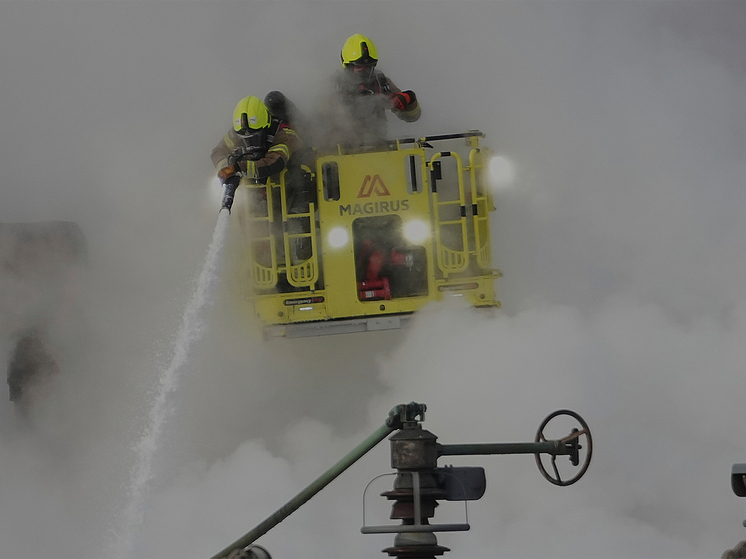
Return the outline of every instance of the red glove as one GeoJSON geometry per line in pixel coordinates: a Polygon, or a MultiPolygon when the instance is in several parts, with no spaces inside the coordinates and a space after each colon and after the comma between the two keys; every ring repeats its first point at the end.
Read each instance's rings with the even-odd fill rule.
{"type": "Polygon", "coordinates": [[[416,100],[414,92],[410,90],[405,91],[391,94],[389,97],[391,104],[392,109],[401,111],[405,110],[408,106],[416,100]]]}

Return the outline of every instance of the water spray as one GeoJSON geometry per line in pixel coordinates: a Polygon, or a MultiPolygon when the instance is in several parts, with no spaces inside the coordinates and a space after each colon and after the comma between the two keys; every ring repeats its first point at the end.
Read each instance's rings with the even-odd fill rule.
{"type": "Polygon", "coordinates": [[[183,368],[187,362],[193,343],[201,338],[203,332],[205,311],[211,303],[217,284],[225,241],[229,223],[229,212],[221,210],[203,266],[189,301],[184,311],[173,346],[171,359],[169,365],[163,369],[159,375],[157,389],[152,401],[146,427],[135,447],[137,461],[132,473],[129,491],[129,502],[124,515],[124,525],[118,552],[115,556],[126,557],[131,555],[135,537],[142,524],[145,510],[147,490],[153,477],[153,460],[160,446],[166,421],[171,411],[171,398],[178,387],[183,368]]]}

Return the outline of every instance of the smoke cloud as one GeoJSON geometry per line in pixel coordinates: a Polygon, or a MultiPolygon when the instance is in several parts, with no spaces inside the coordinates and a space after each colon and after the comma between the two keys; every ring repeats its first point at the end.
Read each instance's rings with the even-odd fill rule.
{"type": "MultiPolygon", "coordinates": [[[[542,419],[554,409],[571,408],[584,416],[593,433],[596,452],[586,477],[567,489],[544,482],[529,456],[453,458],[452,463],[484,466],[488,482],[486,496],[469,505],[470,532],[437,535],[452,557],[713,557],[743,539],[744,507],[729,488],[730,464],[744,461],[742,387],[746,358],[745,231],[746,119],[742,102],[746,76],[746,6],[736,1],[374,2],[101,2],[66,0],[0,3],[0,177],[3,191],[0,222],[74,221],[87,237],[89,260],[83,291],[85,333],[58,358],[62,372],[28,426],[15,421],[10,403],[0,398],[0,555],[7,557],[96,557],[117,555],[134,456],[158,382],[218,218],[209,152],[229,127],[233,106],[240,97],[280,90],[309,115],[320,102],[346,36],[360,31],[377,43],[381,68],[399,87],[416,91],[424,114],[414,125],[389,119],[391,137],[482,129],[488,146],[514,166],[513,188],[499,191],[493,222],[493,257],[506,276],[499,284],[503,309],[490,316],[450,301],[421,312],[410,330],[262,343],[225,283],[186,364],[154,466],[156,473],[131,553],[142,558],[211,556],[260,522],[382,424],[391,406],[413,400],[428,404],[425,426],[444,443],[530,441],[542,419]]],[[[276,557],[375,557],[394,537],[360,535],[363,488],[375,476],[389,471],[388,445],[384,442],[259,542],[276,557]]],[[[389,509],[378,493],[391,487],[386,477],[367,494],[368,523],[385,523],[389,509]]],[[[444,503],[434,520],[459,518],[458,504],[444,503]]],[[[2,339],[0,357],[6,362],[12,343],[2,339]]]]}

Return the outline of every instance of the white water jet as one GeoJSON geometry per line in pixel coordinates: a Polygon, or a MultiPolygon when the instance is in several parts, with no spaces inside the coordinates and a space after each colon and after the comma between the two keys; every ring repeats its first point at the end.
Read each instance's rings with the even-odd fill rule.
{"type": "Polygon", "coordinates": [[[133,554],[134,541],[143,521],[145,510],[147,489],[153,477],[152,466],[154,457],[159,447],[167,418],[171,412],[170,397],[178,387],[182,369],[187,361],[192,343],[198,340],[203,333],[204,311],[208,307],[215,290],[221,257],[229,222],[229,213],[221,211],[205,261],[193,292],[184,312],[173,346],[173,353],[170,363],[159,375],[158,384],[149,413],[147,425],[139,441],[134,448],[137,457],[137,461],[132,473],[129,489],[129,499],[122,524],[112,557],[129,557],[133,554]]]}

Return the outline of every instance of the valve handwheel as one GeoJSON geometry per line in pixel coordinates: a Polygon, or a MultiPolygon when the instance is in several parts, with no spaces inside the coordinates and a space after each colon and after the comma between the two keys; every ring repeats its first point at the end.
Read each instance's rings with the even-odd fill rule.
{"type": "Polygon", "coordinates": [[[569,416],[578,422],[580,428],[573,427],[569,435],[559,440],[562,445],[563,452],[551,455],[551,467],[553,474],[548,472],[539,453],[535,454],[536,463],[543,476],[553,484],[560,486],[569,486],[578,481],[586,472],[590,464],[592,453],[592,437],[587,424],[579,414],[570,410],[557,410],[545,418],[539,427],[536,435],[535,442],[545,442],[549,439],[545,437],[544,432],[550,422],[560,416],[569,416]],[[560,454],[569,456],[571,464],[576,467],[580,466],[578,473],[569,479],[563,479],[557,464],[557,458],[560,454]],[[580,464],[580,450],[585,450],[585,459],[580,464]]]}

